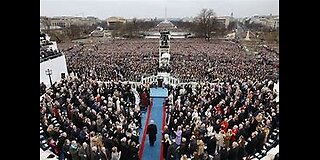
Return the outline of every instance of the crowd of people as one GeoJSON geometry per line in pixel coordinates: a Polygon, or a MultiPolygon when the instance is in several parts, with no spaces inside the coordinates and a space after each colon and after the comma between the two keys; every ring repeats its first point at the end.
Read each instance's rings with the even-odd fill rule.
{"type": "Polygon", "coordinates": [[[67,64],[71,72],[78,74],[84,74],[98,80],[105,81],[113,80],[116,81],[120,80],[125,81],[140,81],[142,76],[150,75],[156,73],[157,69],[158,61],[157,54],[155,54],[158,50],[158,41],[154,40],[108,40],[104,41],[94,41],[91,43],[87,43],[83,45],[70,43],[71,44],[62,44],[60,48],[63,50],[66,56],[67,64]],[[72,49],[68,48],[72,47],[72,49]]]}
{"type": "MultiPolygon", "coordinates": [[[[236,43],[219,40],[207,41],[195,38],[182,40],[174,39],[170,41],[170,72],[172,76],[179,78],[181,82],[202,82],[193,87],[189,85],[173,87],[169,87],[169,96],[166,102],[166,125],[162,133],[163,157],[167,160],[206,159],[219,156],[221,160],[240,160],[257,152],[261,152],[271,132],[279,127],[279,103],[275,100],[277,96],[273,88],[278,78],[279,70],[279,55],[277,51],[262,46],[257,48],[257,53],[249,53],[236,43]]],[[[148,86],[138,86],[136,90],[132,89],[129,84],[117,83],[121,81],[140,81],[141,77],[156,74],[158,68],[159,39],[111,40],[93,39],[85,43],[71,43],[59,44],[59,47],[66,56],[68,71],[74,73],[75,77],[68,77],[47,90],[41,84],[40,94],[45,92],[40,103],[40,121],[50,148],[59,158],[95,160],[102,159],[122,160],[129,159],[138,159],[139,141],[139,135],[141,124],[141,104],[146,108],[149,95],[148,86]],[[52,124],[56,120],[59,125],[52,124]]]]}
{"type": "Polygon", "coordinates": [[[197,160],[221,157],[220,160],[241,160],[245,157],[249,157],[257,153],[261,153],[271,133],[279,127],[279,103],[275,101],[277,94],[273,91],[274,85],[273,81],[266,79],[262,81],[236,78],[230,78],[215,84],[199,84],[195,87],[191,87],[191,85],[179,86],[175,88],[169,88],[169,96],[166,105],[166,125],[163,132],[163,140],[164,150],[163,155],[166,160],[185,159],[189,158],[197,160]]]}
{"type": "MultiPolygon", "coordinates": [[[[171,57],[170,64],[170,71],[171,75],[179,79],[183,82],[212,82],[217,79],[234,78],[245,78],[262,80],[266,78],[277,79],[278,73],[279,54],[276,54],[273,50],[269,50],[261,47],[259,54],[248,53],[237,44],[232,42],[220,40],[207,42],[203,39],[192,38],[194,39],[174,39],[170,41],[170,53],[171,57]]],[[[66,55],[67,63],[70,71],[81,74],[85,74],[101,81],[113,80],[132,81],[140,81],[142,76],[155,75],[157,72],[159,53],[158,55],[159,40],[155,39],[116,40],[95,40],[93,39],[91,43],[79,44],[70,43],[59,46],[63,50],[66,55]]]]}
{"type": "Polygon", "coordinates": [[[138,159],[139,141],[139,134],[141,126],[140,100],[138,94],[148,94],[148,90],[142,86],[137,86],[137,91],[131,89],[130,85],[119,83],[102,83],[86,77],[83,75],[78,78],[70,77],[66,78],[49,89],[46,92],[41,98],[40,105],[40,127],[43,133],[42,138],[47,140],[50,150],[59,156],[59,160],[105,160],[109,159],[116,160],[133,160],[138,159]]]}
{"type": "Polygon", "coordinates": [[[187,82],[191,81],[212,82],[217,79],[236,78],[245,78],[262,80],[268,78],[277,79],[278,68],[274,65],[279,63],[279,55],[269,52],[262,54],[269,54],[274,56],[270,56],[266,59],[261,60],[257,58],[255,54],[249,53],[243,49],[236,43],[220,40],[208,42],[203,39],[188,39],[186,40],[172,41],[171,46],[171,57],[173,72],[172,74],[181,79],[187,82]]]}

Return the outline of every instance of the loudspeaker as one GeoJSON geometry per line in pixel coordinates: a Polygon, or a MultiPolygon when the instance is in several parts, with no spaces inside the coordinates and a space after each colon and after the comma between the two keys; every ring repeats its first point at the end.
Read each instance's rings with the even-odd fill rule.
{"type": "Polygon", "coordinates": [[[65,79],[65,73],[61,73],[61,79],[65,79]]]}

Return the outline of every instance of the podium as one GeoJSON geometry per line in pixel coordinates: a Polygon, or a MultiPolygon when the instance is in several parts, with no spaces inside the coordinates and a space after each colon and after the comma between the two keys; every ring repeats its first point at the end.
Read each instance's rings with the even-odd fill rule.
{"type": "Polygon", "coordinates": [[[159,77],[157,80],[158,84],[157,82],[157,87],[163,87],[163,81],[164,81],[163,77],[159,77]]]}

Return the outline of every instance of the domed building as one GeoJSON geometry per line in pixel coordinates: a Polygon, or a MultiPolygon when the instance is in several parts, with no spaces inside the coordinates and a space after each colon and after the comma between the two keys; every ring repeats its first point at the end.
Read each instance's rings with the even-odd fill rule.
{"type": "Polygon", "coordinates": [[[169,31],[171,36],[171,38],[185,38],[191,33],[182,30],[178,28],[173,23],[166,19],[165,20],[156,25],[154,28],[149,29],[149,31],[147,32],[145,32],[145,38],[158,38],[160,36],[160,32],[163,31],[169,31]]]}
{"type": "Polygon", "coordinates": [[[165,20],[156,25],[155,27],[150,29],[149,31],[178,31],[179,29],[171,22],[166,19],[165,20]]]}

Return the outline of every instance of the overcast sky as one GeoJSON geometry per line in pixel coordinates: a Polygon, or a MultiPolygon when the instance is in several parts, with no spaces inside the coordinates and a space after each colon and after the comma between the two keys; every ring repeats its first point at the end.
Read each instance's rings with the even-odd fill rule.
{"type": "Polygon", "coordinates": [[[229,15],[233,12],[234,17],[240,17],[251,16],[255,14],[262,15],[268,15],[270,14],[279,15],[279,0],[40,0],[40,15],[52,17],[53,16],[95,16],[102,20],[103,20],[111,16],[121,16],[125,18],[131,18],[135,17],[140,18],[152,18],[156,17],[160,18],[165,17],[165,6],[167,6],[167,17],[171,18],[194,17],[199,13],[202,8],[212,8],[218,16],[225,15],[229,15]]]}

